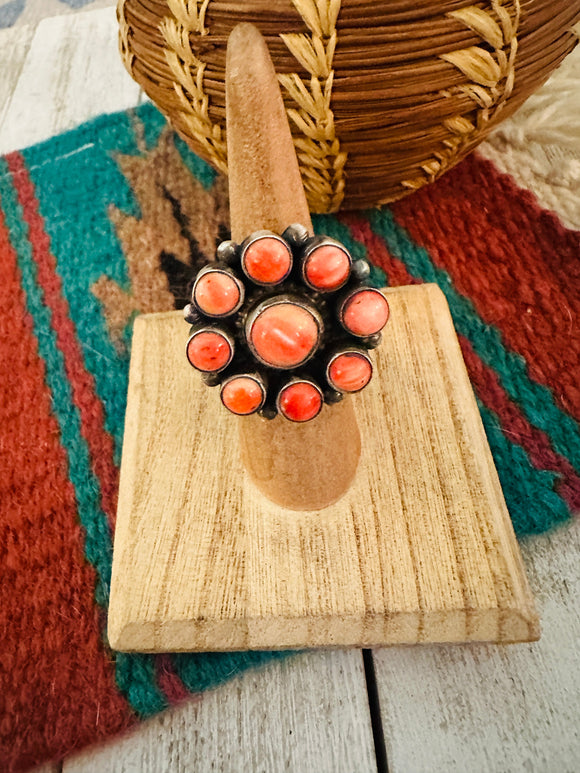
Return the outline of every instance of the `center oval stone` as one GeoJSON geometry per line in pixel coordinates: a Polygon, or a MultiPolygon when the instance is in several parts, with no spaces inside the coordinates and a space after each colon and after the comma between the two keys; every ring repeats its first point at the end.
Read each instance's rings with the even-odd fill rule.
{"type": "Polygon", "coordinates": [[[290,300],[270,303],[257,308],[256,312],[250,316],[246,325],[246,334],[248,342],[255,355],[265,364],[275,368],[288,369],[298,366],[309,359],[315,353],[320,337],[320,325],[313,311],[304,306],[290,300]]]}

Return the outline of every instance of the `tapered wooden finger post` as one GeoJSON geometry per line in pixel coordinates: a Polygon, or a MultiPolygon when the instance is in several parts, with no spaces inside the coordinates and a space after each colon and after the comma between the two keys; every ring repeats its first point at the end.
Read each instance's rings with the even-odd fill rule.
{"type": "MultiPolygon", "coordinates": [[[[231,230],[233,240],[240,242],[254,231],[266,228],[280,234],[292,223],[302,223],[312,234],[312,226],[296,155],[275,71],[265,42],[257,28],[249,24],[240,24],[233,30],[228,42],[226,66],[226,108],[231,230]]],[[[352,401],[347,398],[341,404],[324,408],[317,418],[303,424],[293,423],[280,416],[268,421],[256,415],[239,418],[239,432],[242,461],[252,480],[269,499],[290,509],[315,510],[324,508],[336,501],[347,491],[355,475],[360,455],[361,441],[352,401]]]]}

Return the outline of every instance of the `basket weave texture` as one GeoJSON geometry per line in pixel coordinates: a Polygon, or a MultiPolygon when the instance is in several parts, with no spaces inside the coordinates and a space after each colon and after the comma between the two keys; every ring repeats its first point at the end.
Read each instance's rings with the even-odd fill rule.
{"type": "Polygon", "coordinates": [[[227,172],[224,77],[226,44],[229,33],[241,21],[255,23],[266,38],[279,77],[312,212],[323,212],[377,205],[395,200],[434,180],[470,152],[498,122],[512,113],[540,86],[576,44],[580,14],[580,0],[490,0],[470,4],[462,0],[160,0],[119,0],[120,49],[127,69],[195,151],[219,169],[227,172]]]}

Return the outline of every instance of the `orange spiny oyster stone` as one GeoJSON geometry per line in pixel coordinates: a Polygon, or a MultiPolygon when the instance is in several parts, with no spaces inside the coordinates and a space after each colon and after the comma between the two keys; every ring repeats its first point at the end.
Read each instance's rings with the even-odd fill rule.
{"type": "Polygon", "coordinates": [[[370,381],[372,377],[372,366],[370,361],[364,354],[355,352],[345,352],[339,354],[333,358],[328,368],[328,380],[331,386],[339,391],[346,392],[356,392],[364,388],[370,381]]]}
{"type": "Polygon", "coordinates": [[[221,391],[221,398],[224,405],[233,413],[237,415],[250,415],[260,409],[264,401],[265,395],[263,386],[255,378],[245,375],[240,375],[228,379],[223,385],[221,391]]]}
{"type": "Polygon", "coordinates": [[[350,274],[350,260],[345,251],[334,245],[323,245],[314,249],[306,258],[303,271],[306,281],[311,287],[323,291],[333,291],[339,289],[347,280],[350,274]]]}
{"type": "Polygon", "coordinates": [[[288,300],[267,306],[250,319],[246,333],[250,345],[258,358],[268,366],[283,369],[292,368],[308,360],[314,353],[318,345],[320,334],[319,325],[313,313],[305,307],[288,300]]]}
{"type": "Polygon", "coordinates": [[[282,388],[278,399],[279,409],[283,416],[292,421],[299,422],[303,422],[308,421],[316,417],[322,408],[323,399],[319,389],[313,383],[306,381],[296,381],[282,388]]]}
{"type": "Polygon", "coordinates": [[[221,370],[227,366],[231,360],[233,355],[233,347],[229,340],[220,332],[216,330],[202,330],[193,334],[189,340],[187,346],[187,356],[191,365],[199,370],[206,372],[216,372],[221,370]]]}
{"type": "Polygon", "coordinates": [[[195,283],[193,293],[193,300],[198,309],[206,315],[218,317],[225,316],[234,312],[239,306],[243,298],[240,286],[233,276],[224,271],[210,269],[201,274],[195,283]]]}
{"type": "Polygon", "coordinates": [[[252,241],[245,249],[241,259],[243,271],[256,283],[266,285],[279,283],[288,275],[292,267],[292,256],[288,245],[280,239],[269,236],[265,236],[252,241]]]}
{"type": "Polygon", "coordinates": [[[387,300],[381,292],[373,288],[363,288],[351,294],[346,300],[342,309],[341,321],[346,330],[356,336],[364,337],[373,335],[381,331],[388,321],[389,313],[389,308],[387,300]]]}

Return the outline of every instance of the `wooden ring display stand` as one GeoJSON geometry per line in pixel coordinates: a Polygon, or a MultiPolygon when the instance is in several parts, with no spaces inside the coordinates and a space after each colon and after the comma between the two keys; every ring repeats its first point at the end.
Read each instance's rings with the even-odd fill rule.
{"type": "MultiPolygon", "coordinates": [[[[396,643],[480,641],[529,641],[539,637],[538,622],[517,544],[446,302],[436,285],[387,289],[392,316],[376,356],[376,375],[369,388],[338,405],[324,408],[318,419],[300,426],[279,418],[233,417],[221,405],[217,391],[206,388],[183,356],[187,329],[179,312],[146,315],[135,320],[113,565],[108,634],[113,649],[148,652],[256,649],[326,646],[378,646],[396,643]]],[[[243,23],[232,32],[228,45],[226,81],[232,236],[237,241],[261,227],[279,232],[295,221],[312,228],[285,113],[267,47],[256,28],[243,23]]]]}

